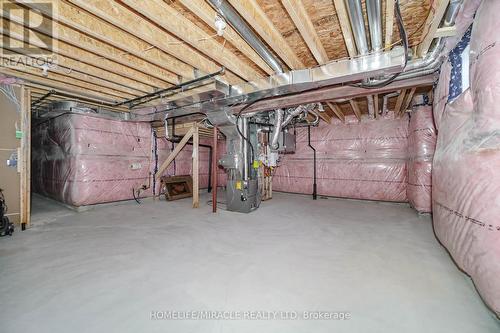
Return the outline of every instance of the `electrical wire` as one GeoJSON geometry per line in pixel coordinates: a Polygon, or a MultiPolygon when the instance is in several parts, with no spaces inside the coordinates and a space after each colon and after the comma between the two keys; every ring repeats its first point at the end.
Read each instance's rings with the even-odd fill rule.
{"type": "Polygon", "coordinates": [[[137,193],[137,197],[136,198],[135,191],[132,187],[132,192],[134,200],[139,204],[141,204],[140,200],[139,202],[140,197],[139,196],[140,192],[139,191],[141,190],[136,191],[139,193],[137,193]]]}
{"type": "Polygon", "coordinates": [[[367,89],[374,89],[386,86],[392,82],[402,73],[403,73],[406,66],[408,62],[408,37],[405,29],[404,24],[401,13],[399,0],[396,0],[395,5],[395,11],[397,24],[404,50],[404,56],[405,56],[404,60],[403,69],[399,72],[393,75],[387,79],[381,82],[374,84],[366,84],[362,83],[354,85],[353,86],[357,87],[361,87],[367,89]]]}
{"type": "Polygon", "coordinates": [[[243,140],[245,140],[250,146],[251,148],[252,164],[255,160],[255,154],[254,147],[249,138],[245,137],[241,131],[239,127],[239,121],[241,117],[242,112],[247,109],[251,106],[259,101],[264,100],[262,99],[258,99],[254,101],[253,101],[243,107],[238,113],[236,119],[236,128],[239,134],[243,140]]]}
{"type": "Polygon", "coordinates": [[[8,99],[11,103],[15,105],[16,110],[19,114],[21,111],[21,105],[18,99],[14,90],[13,86],[8,84],[0,84],[0,90],[8,99]]]}

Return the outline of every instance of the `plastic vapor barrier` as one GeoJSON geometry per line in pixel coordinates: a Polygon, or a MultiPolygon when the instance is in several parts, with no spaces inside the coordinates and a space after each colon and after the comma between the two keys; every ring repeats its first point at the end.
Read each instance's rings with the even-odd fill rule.
{"type": "Polygon", "coordinates": [[[408,200],[412,207],[418,211],[428,213],[432,210],[431,196],[432,180],[431,182],[432,164],[436,144],[437,136],[434,124],[431,106],[417,106],[412,110],[409,127],[408,148],[408,186],[407,190],[408,200]]]}
{"type": "Polygon", "coordinates": [[[132,190],[149,184],[149,174],[151,166],[151,129],[148,123],[125,122],[92,117],[78,114],[64,114],[33,126],[32,143],[32,185],[35,192],[39,193],[74,206],[78,206],[132,199],[132,190]]]}
{"type": "MultiPolygon", "coordinates": [[[[33,191],[52,198],[72,206],[80,206],[134,199],[132,191],[144,186],[148,189],[140,191],[140,197],[147,197],[153,195],[153,185],[157,195],[160,190],[160,184],[154,182],[153,177],[156,168],[164,162],[172,150],[172,143],[163,138],[154,138],[149,123],[103,119],[83,114],[64,114],[33,125],[32,142],[32,181],[33,191]]],[[[192,146],[186,145],[163,175],[192,175],[192,146]]],[[[199,151],[199,188],[207,188],[209,177],[209,148],[200,146],[199,151]]],[[[219,171],[219,184],[225,184],[224,170],[219,171]]],[[[200,139],[200,144],[211,145],[211,139],[200,139]]],[[[220,142],[218,156],[224,152],[224,143],[220,142]]]]}
{"type": "MultiPolygon", "coordinates": [[[[317,150],[317,183],[319,195],[360,199],[406,202],[407,165],[408,117],[396,118],[392,112],[381,119],[371,119],[365,116],[360,123],[354,116],[346,116],[346,124],[334,120],[332,125],[322,123],[318,128],[311,128],[311,145],[317,150]]],[[[313,183],[313,151],[308,145],[307,128],[296,128],[297,140],[297,146],[295,154],[283,155],[273,178],[273,189],[277,191],[311,194],[313,183]]]]}
{"type": "MultiPolygon", "coordinates": [[[[470,46],[470,88],[447,104],[435,109],[438,132],[438,137],[432,174],[433,219],[436,235],[460,267],[471,276],[478,290],[487,304],[500,316],[500,129],[500,41],[499,37],[500,23],[498,16],[500,9],[500,1],[483,1],[477,12],[472,31],[470,46]]],[[[449,85],[446,65],[436,91],[437,104],[445,95],[443,85],[449,85]]]]}

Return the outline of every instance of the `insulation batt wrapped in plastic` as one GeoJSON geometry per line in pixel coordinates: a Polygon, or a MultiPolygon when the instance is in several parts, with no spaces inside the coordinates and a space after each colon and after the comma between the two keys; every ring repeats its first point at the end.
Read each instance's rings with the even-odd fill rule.
{"type": "MultiPolygon", "coordinates": [[[[460,267],[471,276],[484,301],[500,316],[500,129],[500,41],[499,37],[500,23],[498,16],[500,9],[500,1],[483,1],[477,12],[472,31],[470,49],[470,88],[444,107],[444,112],[438,108],[434,110],[438,127],[438,138],[434,161],[432,179],[433,219],[436,235],[460,267]]],[[[438,93],[443,91],[442,85],[449,85],[449,80],[442,78],[439,82],[438,93]]]]}
{"type": "MultiPolygon", "coordinates": [[[[83,114],[66,114],[33,125],[32,164],[32,177],[33,191],[73,206],[81,206],[133,199],[132,189],[137,190],[144,185],[149,188],[140,192],[141,197],[152,196],[153,176],[155,169],[155,147],[150,124],[142,122],[120,121],[99,118],[83,114]]],[[[179,154],[175,160],[163,175],[185,175],[192,174],[192,146],[187,145],[179,154]]],[[[199,146],[199,157],[200,188],[208,188],[208,171],[209,149],[199,146]]],[[[164,138],[156,138],[156,150],[158,158],[158,166],[164,162],[170,153],[172,144],[164,138]]],[[[225,184],[224,170],[219,170],[219,184],[225,184]]],[[[224,144],[220,143],[218,151],[219,156],[223,154],[224,144]]],[[[200,139],[201,144],[211,144],[211,140],[200,139]]],[[[161,187],[158,182],[155,193],[159,193],[161,187]]]]}
{"type": "MultiPolygon", "coordinates": [[[[321,195],[350,198],[402,202],[407,202],[406,188],[407,176],[406,160],[407,160],[408,117],[396,118],[391,111],[384,119],[370,119],[365,116],[360,124],[354,116],[347,116],[345,125],[337,120],[331,125],[322,123],[319,127],[311,129],[311,144],[317,151],[317,172],[318,194],[321,195]]],[[[312,193],[313,175],[313,152],[308,146],[307,128],[297,128],[297,146],[295,154],[283,155],[280,164],[273,177],[273,190],[308,194],[312,193]]]]}
{"type": "Polygon", "coordinates": [[[409,202],[416,211],[428,213],[432,211],[431,192],[432,184],[431,180],[432,164],[436,143],[437,137],[433,119],[432,110],[432,106],[418,106],[414,108],[410,118],[408,144],[408,184],[407,193],[409,202]]]}
{"type": "Polygon", "coordinates": [[[151,129],[149,123],[126,122],[110,120],[77,114],[65,114],[43,122],[33,127],[32,166],[32,182],[34,191],[74,206],[79,206],[123,200],[132,198],[132,190],[149,184],[149,174],[151,166],[151,129]]]}

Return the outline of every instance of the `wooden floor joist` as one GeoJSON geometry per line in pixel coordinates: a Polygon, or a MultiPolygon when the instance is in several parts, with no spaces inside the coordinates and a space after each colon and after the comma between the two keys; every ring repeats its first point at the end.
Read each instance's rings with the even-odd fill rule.
{"type": "Polygon", "coordinates": [[[399,93],[394,110],[395,115],[398,116],[400,115],[404,100],[406,92],[406,90],[400,90],[399,93]]]}
{"type": "MultiPolygon", "coordinates": [[[[134,0],[122,0],[124,3],[133,8],[141,8],[140,13],[159,26],[183,41],[202,54],[205,54],[215,62],[222,65],[230,71],[248,81],[263,77],[260,73],[256,71],[227,49],[222,48],[219,43],[197,26],[181,15],[171,7],[161,0],[150,0],[146,1],[134,0]]],[[[183,60],[188,62],[188,59],[183,60]]],[[[214,72],[215,70],[209,71],[214,72]]],[[[89,2],[89,0],[84,1],[89,2]]]]}
{"type": "Polygon", "coordinates": [[[348,17],[347,10],[345,6],[345,2],[342,0],[333,0],[341,29],[346,48],[350,57],[355,57],[357,53],[351,28],[350,21],[348,17]]]}
{"type": "Polygon", "coordinates": [[[430,12],[424,25],[424,38],[418,46],[416,51],[417,56],[421,57],[425,56],[428,51],[433,39],[435,38],[436,32],[440,24],[450,0],[437,0],[433,2],[434,10],[430,12]]]}
{"type": "Polygon", "coordinates": [[[124,98],[114,95],[116,94],[109,94],[101,91],[95,90],[95,86],[89,89],[78,83],[70,83],[65,79],[58,79],[56,75],[53,74],[50,80],[42,75],[33,74],[7,68],[3,67],[0,67],[0,72],[8,76],[17,77],[21,79],[26,80],[26,84],[33,83],[43,86],[47,89],[54,89],[73,94],[91,94],[97,98],[101,99],[103,101],[112,101],[114,102],[120,101],[124,98]]]}
{"type": "MultiPolygon", "coordinates": [[[[198,52],[193,52],[190,46],[150,22],[135,14],[131,9],[139,7],[136,3],[122,2],[128,6],[105,0],[69,0],[73,4],[90,12],[94,15],[107,23],[120,28],[112,30],[105,41],[139,57],[147,56],[148,60],[173,72],[186,79],[192,79],[195,75],[195,68],[207,73],[216,72],[221,67],[198,52]]],[[[145,6],[152,6],[153,2],[145,1],[139,5],[142,15],[150,13],[145,6]]],[[[240,79],[228,72],[226,76],[230,83],[241,83],[240,79]]],[[[89,33],[81,21],[76,28],[84,32],[89,33]]],[[[93,37],[103,39],[100,35],[93,33],[93,37]]],[[[92,19],[87,17],[86,21],[92,19]]],[[[74,15],[72,12],[72,20],[74,15]]]]}
{"type": "MultiPolygon", "coordinates": [[[[223,34],[223,37],[232,44],[247,57],[269,75],[273,74],[275,72],[269,66],[241,36],[229,25],[227,25],[223,34]]],[[[217,14],[213,8],[204,0],[178,0],[181,4],[187,8],[209,26],[214,26],[214,19],[217,14]]]]}
{"type": "MultiPolygon", "coordinates": [[[[162,86],[167,82],[152,81],[145,78],[140,78],[142,73],[124,66],[119,66],[110,62],[102,61],[106,59],[96,59],[96,55],[81,49],[74,47],[59,40],[56,52],[57,61],[58,65],[80,71],[115,83],[138,91],[144,94],[154,92],[153,88],[159,84],[162,86]]],[[[23,27],[13,22],[8,22],[3,18],[0,27],[0,35],[19,41],[24,41],[23,27]],[[9,27],[9,31],[4,31],[3,26],[9,27]]],[[[31,47],[36,47],[47,50],[47,46],[42,42],[36,39],[30,39],[29,43],[25,44],[31,47]]]]}
{"type": "Polygon", "coordinates": [[[256,0],[247,0],[243,1],[239,0],[228,0],[230,3],[258,34],[271,48],[275,53],[279,55],[288,66],[292,69],[299,69],[304,67],[303,63],[293,51],[293,50],[287,43],[283,36],[273,24],[259,5],[256,0]]]}
{"type": "MultiPolygon", "coordinates": [[[[51,35],[52,31],[48,25],[53,23],[53,27],[58,33],[58,40],[64,42],[60,48],[69,52],[73,52],[77,49],[81,49],[89,54],[93,54],[94,61],[99,62],[107,59],[119,64],[124,68],[134,69],[145,74],[147,78],[158,80],[155,86],[163,88],[179,82],[178,76],[164,70],[160,67],[130,53],[114,46],[108,44],[98,39],[93,39],[81,32],[66,26],[56,21],[49,21],[44,25],[36,25],[32,26],[14,11],[10,15],[10,21],[14,22],[26,28],[47,35],[51,35]],[[72,46],[69,49],[65,47],[65,43],[72,46]]],[[[111,63],[110,70],[117,66],[111,63]]],[[[0,12],[0,16],[4,17],[4,13],[0,12]]],[[[56,47],[55,54],[59,53],[56,47]]],[[[142,51],[143,56],[146,53],[142,51]]],[[[149,56],[155,56],[150,53],[149,56]]]]}
{"type": "MultiPolygon", "coordinates": [[[[67,2],[60,1],[58,7],[58,14],[57,21],[61,23],[57,25],[58,33],[59,37],[63,37],[71,43],[71,39],[78,38],[80,34],[92,37],[95,40],[103,42],[119,50],[118,54],[124,55],[126,53],[130,54],[151,64],[155,65],[156,74],[174,84],[179,83],[178,75],[192,78],[194,75],[190,66],[168,55],[161,52],[145,52],[151,45],[144,41],[135,37],[128,33],[90,14],[67,2]]],[[[45,8],[34,2],[30,2],[25,4],[30,8],[37,10],[44,14],[50,15],[45,8]]],[[[34,13],[30,19],[34,22],[38,22],[42,19],[34,13]]],[[[134,27],[137,29],[145,24],[134,27]]],[[[89,4],[86,0],[83,4],[89,4]]],[[[116,16],[118,19],[122,16],[116,16]]],[[[109,4],[112,2],[105,1],[109,4]]]]}
{"type": "Polygon", "coordinates": [[[414,86],[413,88],[411,88],[409,92],[408,92],[404,102],[403,107],[401,111],[401,114],[402,116],[411,105],[412,100],[416,89],[414,86]]]}
{"type": "Polygon", "coordinates": [[[290,16],[317,62],[321,65],[327,63],[329,59],[320,39],[301,0],[281,0],[281,2],[290,16]]]}
{"type": "Polygon", "coordinates": [[[357,103],[354,99],[350,99],[349,102],[353,111],[353,112],[358,120],[358,122],[361,122],[361,113],[359,107],[357,103]]]}
{"type": "Polygon", "coordinates": [[[345,116],[339,106],[334,102],[326,102],[326,103],[334,113],[339,119],[340,120],[344,123],[345,123],[345,116]]]}

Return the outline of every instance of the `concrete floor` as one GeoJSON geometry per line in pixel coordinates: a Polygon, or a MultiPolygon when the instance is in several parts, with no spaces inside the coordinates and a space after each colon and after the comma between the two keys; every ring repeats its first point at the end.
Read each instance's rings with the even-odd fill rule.
{"type": "Polygon", "coordinates": [[[316,332],[500,332],[500,323],[483,304],[469,279],[458,270],[433,235],[430,218],[419,216],[406,205],[327,199],[312,201],[310,197],[280,193],[254,213],[246,215],[221,211],[216,215],[211,214],[205,194],[200,209],[191,209],[189,199],[174,202],[148,201],[140,205],[130,202],[116,206],[107,206],[80,213],[35,199],[35,227],[24,232],[16,231],[13,237],[0,239],[0,332],[316,332]],[[223,311],[258,311],[287,311],[298,316],[298,320],[151,320],[151,311],[196,311],[223,311]],[[350,312],[350,320],[300,320],[304,311],[350,312]],[[39,212],[44,206],[50,213],[39,212]]]}

